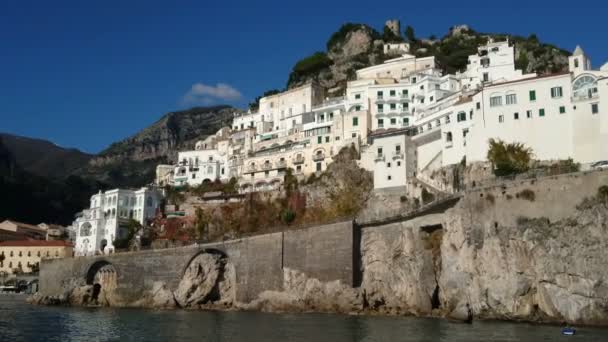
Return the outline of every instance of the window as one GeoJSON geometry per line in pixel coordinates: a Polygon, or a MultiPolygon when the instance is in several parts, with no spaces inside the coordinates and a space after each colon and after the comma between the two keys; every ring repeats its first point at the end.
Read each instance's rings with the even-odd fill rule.
{"type": "Polygon", "coordinates": [[[382,156],[383,152],[383,148],[382,147],[378,147],[377,150],[377,152],[378,156],[382,156]]]}
{"type": "Polygon", "coordinates": [[[401,166],[401,162],[399,161],[397,161],[397,166],[401,166]]]}
{"type": "Polygon", "coordinates": [[[339,135],[338,137],[337,135],[335,138],[335,141],[339,141],[340,139],[339,135]]]}
{"type": "Polygon", "coordinates": [[[592,104],[591,103],[591,108],[592,114],[598,114],[599,111],[598,104],[596,103],[592,104]]]}
{"type": "Polygon", "coordinates": [[[40,251],[37,252],[37,257],[40,257],[41,255],[40,251]]]}
{"type": "Polygon", "coordinates": [[[484,74],[483,72],[483,82],[488,82],[489,80],[489,75],[486,71],[484,74]]]}
{"type": "Polygon", "coordinates": [[[507,94],[506,97],[506,104],[508,105],[512,105],[517,103],[516,94],[507,94]]]}
{"type": "Polygon", "coordinates": [[[450,123],[450,116],[448,116],[450,115],[446,116],[445,121],[446,124],[450,123]]]}
{"type": "Polygon", "coordinates": [[[322,164],[321,162],[317,162],[316,165],[316,170],[317,172],[322,171],[322,164]]]}
{"type": "Polygon", "coordinates": [[[409,104],[407,103],[403,103],[402,106],[403,109],[407,109],[409,106],[409,104]]]}
{"type": "Polygon", "coordinates": [[[387,168],[390,168],[391,167],[391,163],[389,162],[387,162],[387,168]]]}
{"type": "Polygon", "coordinates": [[[301,169],[301,165],[297,165],[296,167],[296,171],[299,172],[301,172],[302,168],[301,169]]]}
{"type": "Polygon", "coordinates": [[[330,142],[330,137],[328,136],[325,137],[325,142],[328,143],[330,142]]]}
{"type": "Polygon", "coordinates": [[[555,87],[551,88],[551,97],[554,98],[559,98],[563,96],[563,92],[562,87],[555,87]]]}
{"type": "Polygon", "coordinates": [[[457,115],[457,122],[466,121],[466,113],[464,112],[459,112],[457,115]]]}
{"type": "Polygon", "coordinates": [[[395,150],[398,154],[401,150],[401,146],[400,145],[396,145],[395,150]]]}
{"type": "Polygon", "coordinates": [[[378,104],[377,107],[377,111],[380,113],[384,112],[383,111],[383,106],[382,104],[378,104]]]}
{"type": "Polygon", "coordinates": [[[355,99],[360,99],[361,98],[361,94],[355,94],[355,99]]]}
{"type": "Polygon", "coordinates": [[[565,106],[560,106],[559,108],[559,112],[560,114],[564,114],[566,111],[565,106]]]}
{"type": "Polygon", "coordinates": [[[480,102],[477,102],[476,104],[476,108],[478,111],[481,107],[481,106],[480,102]]]}
{"type": "Polygon", "coordinates": [[[499,115],[498,118],[499,123],[503,123],[504,121],[504,115],[499,115]]]}
{"type": "Polygon", "coordinates": [[[390,175],[386,177],[388,178],[386,179],[391,180],[392,179],[390,175]]]}
{"type": "Polygon", "coordinates": [[[403,120],[403,124],[406,126],[410,125],[409,124],[409,118],[404,118],[403,120]]]}
{"type": "Polygon", "coordinates": [[[412,83],[414,83],[415,84],[417,80],[417,78],[416,77],[412,77],[412,83]]]}
{"type": "Polygon", "coordinates": [[[502,97],[500,96],[492,96],[494,97],[490,97],[490,107],[494,107],[501,106],[502,104],[502,97]]]}
{"type": "Polygon", "coordinates": [[[447,143],[451,143],[452,141],[452,134],[451,132],[447,132],[446,135],[446,141],[447,143]]]}
{"type": "Polygon", "coordinates": [[[10,251],[10,257],[13,257],[13,251],[10,251]]]}
{"type": "Polygon", "coordinates": [[[532,116],[532,112],[533,111],[530,110],[526,111],[526,116],[527,118],[531,118],[532,116]]]}
{"type": "Polygon", "coordinates": [[[542,107],[540,110],[539,108],[539,117],[544,117],[545,115],[545,111],[542,107]]]}
{"type": "Polygon", "coordinates": [[[378,99],[382,99],[383,97],[383,93],[382,91],[378,91],[377,93],[377,97],[378,99]]]}
{"type": "Polygon", "coordinates": [[[390,108],[391,110],[395,110],[396,109],[396,105],[397,104],[394,103],[390,104],[390,108]]]}
{"type": "Polygon", "coordinates": [[[352,120],[352,126],[358,126],[358,117],[353,117],[352,120]]]}
{"type": "Polygon", "coordinates": [[[472,120],[473,118],[473,110],[470,110],[469,115],[469,119],[472,120]]]}
{"type": "Polygon", "coordinates": [[[391,97],[396,95],[396,91],[394,90],[390,90],[389,94],[390,94],[391,97]]]}
{"type": "Polygon", "coordinates": [[[22,253],[20,250],[18,256],[21,257],[22,257],[22,253]]]}
{"type": "Polygon", "coordinates": [[[434,98],[433,96],[430,96],[429,101],[432,102],[434,98]]]}
{"type": "Polygon", "coordinates": [[[31,253],[32,252],[28,251],[28,255],[26,256],[31,257],[31,253]]]}
{"type": "Polygon", "coordinates": [[[269,177],[269,171],[265,171],[265,173],[264,171],[265,177],[269,177]]]}
{"type": "Polygon", "coordinates": [[[579,63],[578,59],[574,59],[574,67],[577,68],[579,67],[579,63]]]}
{"type": "Polygon", "coordinates": [[[192,175],[192,179],[195,179],[196,178],[196,174],[194,172],[192,175]]]}
{"type": "Polygon", "coordinates": [[[530,101],[536,101],[536,94],[535,90],[530,90],[529,93],[529,97],[530,101]]]}
{"type": "Polygon", "coordinates": [[[383,126],[383,119],[378,119],[378,126],[379,128],[383,128],[384,124],[383,126]]]}
{"type": "Polygon", "coordinates": [[[357,105],[356,107],[355,105],[355,111],[360,111],[361,110],[361,106],[357,105]]]}
{"type": "Polygon", "coordinates": [[[390,121],[391,125],[395,125],[396,123],[396,118],[391,118],[390,121]]]}
{"type": "Polygon", "coordinates": [[[515,112],[514,115],[514,120],[518,120],[519,118],[519,113],[515,112]]]}
{"type": "Polygon", "coordinates": [[[320,144],[322,143],[322,136],[318,136],[317,143],[320,144]]]}
{"type": "Polygon", "coordinates": [[[403,95],[407,96],[408,94],[408,90],[406,89],[404,89],[402,93],[403,95]]]}
{"type": "Polygon", "coordinates": [[[356,138],[357,137],[357,133],[352,133],[351,136],[352,138],[356,138]]]}

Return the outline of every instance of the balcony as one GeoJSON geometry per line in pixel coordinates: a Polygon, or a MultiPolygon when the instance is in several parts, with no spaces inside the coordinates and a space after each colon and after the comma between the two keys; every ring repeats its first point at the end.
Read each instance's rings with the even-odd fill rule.
{"type": "Polygon", "coordinates": [[[254,163],[253,165],[249,165],[247,168],[247,172],[255,172],[257,171],[257,167],[254,163]]]}
{"type": "Polygon", "coordinates": [[[404,155],[402,151],[393,151],[393,155],[392,158],[393,160],[400,159],[404,159],[404,155]]]}
{"type": "Polygon", "coordinates": [[[262,165],[262,169],[264,170],[268,170],[272,169],[272,164],[268,162],[269,163],[265,163],[262,165]]]}
{"type": "Polygon", "coordinates": [[[276,167],[279,168],[286,168],[287,166],[287,164],[285,160],[281,160],[277,162],[276,163],[276,167]]]}
{"type": "Polygon", "coordinates": [[[375,162],[384,161],[385,161],[385,155],[382,153],[378,153],[375,157],[375,162]]]}
{"type": "Polygon", "coordinates": [[[312,159],[315,161],[321,161],[325,159],[325,157],[324,153],[316,153],[318,154],[314,154],[312,159]]]}
{"type": "Polygon", "coordinates": [[[301,156],[298,156],[293,160],[293,164],[303,164],[305,159],[305,158],[301,156]]]}

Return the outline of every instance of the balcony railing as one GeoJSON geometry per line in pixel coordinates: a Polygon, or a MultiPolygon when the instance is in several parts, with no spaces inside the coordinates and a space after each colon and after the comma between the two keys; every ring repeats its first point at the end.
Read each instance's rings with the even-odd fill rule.
{"type": "Polygon", "coordinates": [[[257,166],[255,165],[250,165],[247,167],[247,171],[249,172],[253,172],[257,171],[257,166]]]}
{"type": "Polygon", "coordinates": [[[385,161],[385,155],[382,153],[378,153],[375,157],[375,161],[377,162],[381,161],[385,161]]]}
{"type": "Polygon", "coordinates": [[[272,169],[272,164],[270,163],[265,163],[262,165],[262,169],[264,170],[268,170],[272,169]]]}
{"type": "Polygon", "coordinates": [[[312,159],[315,161],[320,161],[325,159],[325,157],[324,153],[316,153],[318,154],[314,154],[312,159]]]}
{"type": "Polygon", "coordinates": [[[392,158],[393,160],[398,159],[403,159],[404,157],[404,155],[402,151],[393,151],[393,155],[392,158]]]}
{"type": "Polygon", "coordinates": [[[276,163],[277,168],[284,168],[288,165],[287,164],[285,160],[281,160],[277,162],[276,163]]]}
{"type": "Polygon", "coordinates": [[[297,156],[294,160],[293,163],[296,164],[300,164],[304,163],[305,158],[301,156],[297,156]]]}

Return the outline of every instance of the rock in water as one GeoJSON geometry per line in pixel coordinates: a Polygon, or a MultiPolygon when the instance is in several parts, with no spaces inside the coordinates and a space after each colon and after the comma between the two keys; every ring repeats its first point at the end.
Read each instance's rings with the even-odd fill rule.
{"type": "Polygon", "coordinates": [[[182,307],[186,307],[198,304],[204,304],[209,300],[213,291],[216,286],[218,279],[222,269],[222,262],[219,255],[206,253],[199,255],[192,260],[185,271],[177,289],[174,293],[175,300],[182,307]]]}

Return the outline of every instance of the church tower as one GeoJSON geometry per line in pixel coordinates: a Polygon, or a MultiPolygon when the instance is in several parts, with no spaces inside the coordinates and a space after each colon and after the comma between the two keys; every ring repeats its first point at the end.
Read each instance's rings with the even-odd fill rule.
{"type": "Polygon", "coordinates": [[[582,48],[578,44],[573,53],[569,58],[569,71],[576,75],[581,73],[587,70],[591,70],[591,62],[589,58],[585,54],[582,48]]]}

